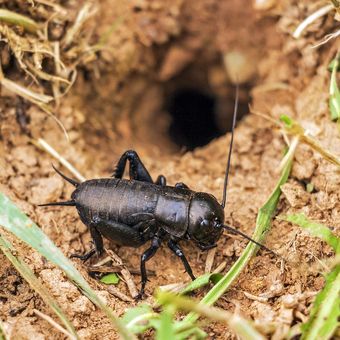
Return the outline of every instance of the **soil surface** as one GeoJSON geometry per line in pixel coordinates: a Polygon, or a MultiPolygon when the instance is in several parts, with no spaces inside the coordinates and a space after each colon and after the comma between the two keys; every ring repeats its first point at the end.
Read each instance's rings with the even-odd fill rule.
{"type": "MultiPolygon", "coordinates": [[[[298,23],[315,9],[309,5],[287,1],[278,2],[265,10],[255,10],[248,1],[178,0],[174,1],[134,1],[127,5],[120,1],[101,1],[95,21],[101,19],[95,31],[98,36],[106,32],[113,19],[124,17],[107,43],[110,48],[101,52],[85,71],[79,73],[75,85],[61,101],[55,113],[67,130],[71,141],[65,139],[63,133],[54,121],[34,105],[28,104],[24,114],[30,119],[24,129],[17,120],[18,104],[15,95],[2,89],[0,107],[0,189],[37,223],[66,255],[83,252],[91,247],[90,236],[73,207],[57,207],[39,208],[37,204],[70,199],[73,188],[56,174],[50,165],[56,160],[33,144],[32,139],[43,138],[88,179],[111,176],[116,161],[126,149],[135,149],[155,180],[159,174],[166,175],[169,186],[184,181],[192,190],[208,192],[221,199],[227,151],[230,139],[229,133],[190,153],[177,146],[167,133],[172,120],[166,109],[167,95],[188,87],[208,93],[216,99],[218,121],[230,120],[233,105],[234,87],[231,83],[232,75],[226,73],[222,58],[232,51],[240,52],[254,68],[249,71],[240,87],[242,105],[247,107],[248,100],[252,108],[276,119],[283,113],[296,119],[330,151],[340,157],[340,136],[336,124],[329,119],[328,100],[329,72],[326,68],[336,53],[336,41],[315,49],[310,48],[335,26],[333,15],[318,21],[307,30],[302,39],[294,40],[290,35],[298,23]]],[[[309,217],[331,227],[334,233],[340,235],[340,175],[336,168],[306,146],[299,144],[290,178],[282,188],[282,193],[270,232],[266,235],[265,245],[279,254],[282,259],[260,250],[230,289],[215,305],[230,311],[238,310],[241,314],[254,320],[259,329],[274,339],[282,339],[293,325],[306,320],[312,299],[324,284],[320,260],[326,262],[334,255],[330,247],[299,228],[275,218],[289,213],[303,212],[309,217]],[[310,182],[314,190],[305,189],[310,182]]],[[[284,139],[271,122],[249,113],[243,117],[236,127],[225,222],[250,235],[254,229],[258,208],[263,204],[274,187],[279,175],[279,165],[286,148],[284,139]]],[[[54,317],[42,301],[10,264],[4,255],[0,253],[0,317],[12,339],[61,339],[66,337],[34,313],[34,308],[54,317]]],[[[82,339],[113,339],[115,333],[107,319],[67,280],[64,274],[27,246],[8,234],[4,233],[69,316],[82,339]]],[[[181,262],[164,246],[148,264],[148,269],[155,272],[148,283],[146,301],[152,303],[154,288],[173,283],[189,282],[181,262]]],[[[225,262],[224,274],[238,258],[247,243],[243,238],[225,233],[219,241],[211,270],[225,262]]],[[[109,293],[107,288],[89,275],[85,265],[80,260],[72,260],[90,284],[120,316],[137,302],[125,302],[109,293]]],[[[138,249],[120,247],[105,240],[105,247],[115,250],[127,267],[138,271],[140,256],[148,244],[138,249]]],[[[196,276],[204,273],[207,255],[190,243],[181,243],[196,276]]],[[[211,339],[229,339],[236,338],[224,325],[213,323],[204,327],[211,339]]],[[[125,283],[121,281],[117,288],[130,297],[125,283]]],[[[201,298],[208,289],[203,289],[194,296],[201,298]]],[[[134,280],[139,287],[140,276],[134,274],[134,280]]]]}

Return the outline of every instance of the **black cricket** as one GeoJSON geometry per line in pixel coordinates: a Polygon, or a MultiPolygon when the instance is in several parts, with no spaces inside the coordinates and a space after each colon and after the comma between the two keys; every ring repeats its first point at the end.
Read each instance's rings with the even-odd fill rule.
{"type": "Polygon", "coordinates": [[[75,206],[83,223],[89,228],[95,247],[84,255],[72,255],[85,261],[96,253],[99,255],[103,253],[103,236],[123,246],[128,246],[137,248],[151,240],[151,246],[142,254],[140,267],[141,273],[141,289],[138,298],[143,296],[147,281],[146,262],[153,257],[163,241],[167,240],[168,247],[181,259],[186,271],[193,281],[195,277],[189,264],[179,244],[181,240],[193,240],[201,250],[207,250],[215,247],[224,229],[242,236],[263,248],[270,250],[236,229],[224,224],[224,209],[226,202],[226,196],[234,133],[236,121],[238,101],[238,90],[237,90],[234,110],[232,132],[225,177],[222,201],[221,205],[213,195],[202,192],[196,192],[190,189],[183,183],[178,183],[173,186],[167,186],[165,177],[161,175],[154,182],[136,152],[132,150],[126,151],[121,157],[111,178],[93,179],[80,183],[67,177],[54,167],[56,172],[76,188],[69,201],[43,204],[40,206],[75,206]],[[130,180],[122,179],[127,161],[129,161],[129,170],[130,180]]]}

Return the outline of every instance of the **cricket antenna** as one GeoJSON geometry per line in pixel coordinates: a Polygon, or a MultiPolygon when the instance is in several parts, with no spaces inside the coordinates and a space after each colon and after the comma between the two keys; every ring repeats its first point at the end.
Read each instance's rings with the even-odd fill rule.
{"type": "Polygon", "coordinates": [[[227,196],[227,190],[229,173],[231,161],[231,156],[232,152],[234,135],[234,131],[236,124],[237,115],[239,98],[239,86],[237,82],[236,87],[236,91],[234,107],[233,118],[231,134],[231,138],[230,142],[229,149],[227,164],[225,174],[224,184],[223,191],[223,196],[221,204],[222,207],[225,208],[227,196]]]}
{"type": "Polygon", "coordinates": [[[80,183],[70,178],[65,175],[52,164],[53,169],[64,179],[74,186],[76,187],[79,186],[80,183]]]}
{"type": "Polygon", "coordinates": [[[76,204],[74,200],[69,200],[71,201],[57,202],[48,203],[42,204],[37,205],[41,207],[50,206],[75,206],[76,204]]]}
{"type": "Polygon", "coordinates": [[[278,256],[276,253],[265,246],[259,243],[251,238],[247,235],[242,232],[227,225],[223,224],[222,227],[223,228],[230,232],[234,234],[239,235],[250,241],[254,243],[260,247],[268,251],[276,256],[278,256]]]}

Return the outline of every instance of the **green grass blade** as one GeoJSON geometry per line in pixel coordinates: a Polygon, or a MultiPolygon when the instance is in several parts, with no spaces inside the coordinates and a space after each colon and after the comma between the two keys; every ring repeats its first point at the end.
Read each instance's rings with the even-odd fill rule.
{"type": "Polygon", "coordinates": [[[176,333],[176,340],[183,340],[192,339],[199,340],[204,339],[208,337],[207,333],[200,329],[200,328],[192,326],[192,327],[182,331],[176,333]]]}
{"type": "MultiPolygon", "coordinates": [[[[276,209],[281,193],[280,187],[287,181],[291,168],[295,149],[297,144],[292,142],[288,152],[289,156],[286,160],[280,177],[273,191],[267,201],[259,210],[256,222],[256,227],[252,238],[260,243],[263,241],[265,233],[269,230],[272,217],[276,209]]],[[[224,277],[207,293],[201,301],[202,304],[211,305],[215,303],[226,291],[231,285],[248,263],[251,258],[256,252],[259,247],[255,244],[250,242],[245,249],[239,258],[224,277]]],[[[193,323],[198,317],[196,313],[191,313],[182,321],[193,323]]]]}
{"type": "Polygon", "coordinates": [[[39,28],[39,25],[34,21],[28,17],[22,15],[5,9],[0,9],[0,21],[10,24],[18,25],[22,27],[27,31],[31,33],[35,33],[39,28]]]}
{"type": "Polygon", "coordinates": [[[128,331],[115,314],[103,301],[100,297],[98,297],[77,269],[73,265],[71,261],[65,256],[43,232],[38,226],[16,207],[4,194],[0,192],[0,225],[36,250],[47,259],[62,269],[72,282],[79,287],[82,292],[86,296],[105,313],[124,339],[134,339],[134,335],[128,331]]]}
{"type": "MultiPolygon", "coordinates": [[[[284,124],[284,128],[287,133],[299,138],[299,141],[306,144],[325,158],[327,161],[340,167],[340,159],[336,155],[332,153],[320,144],[320,142],[310,135],[299,122],[296,121],[286,115],[280,115],[280,119],[284,124]]],[[[338,122],[339,124],[339,119],[338,122]]]]}
{"type": "Polygon", "coordinates": [[[317,295],[312,308],[308,322],[302,325],[302,340],[319,340],[330,339],[335,331],[340,325],[338,320],[340,316],[340,265],[337,265],[332,272],[327,275],[326,280],[326,284],[319,294],[317,295]]]}
{"type": "Polygon", "coordinates": [[[165,306],[160,316],[160,324],[158,328],[156,330],[156,339],[159,340],[172,340],[176,339],[174,325],[173,318],[175,310],[172,305],[167,305],[169,306],[165,306]]]}
{"type": "MultiPolygon", "coordinates": [[[[327,68],[328,70],[328,71],[332,72],[334,65],[337,60],[336,59],[332,60],[329,64],[327,68]]],[[[338,73],[340,70],[340,64],[338,64],[336,70],[338,73]]]]}
{"type": "Polygon", "coordinates": [[[136,334],[140,334],[149,329],[153,327],[151,320],[159,318],[159,314],[154,312],[151,306],[147,304],[141,304],[133,308],[129,308],[121,319],[122,321],[130,331],[136,334]]]}
{"type": "Polygon", "coordinates": [[[1,319],[0,320],[0,340],[6,340],[6,338],[3,325],[1,319]]]}
{"type": "Polygon", "coordinates": [[[333,234],[329,228],[320,223],[315,222],[308,219],[302,212],[298,214],[292,214],[285,216],[279,218],[288,222],[296,224],[305,229],[312,235],[318,237],[329,244],[334,250],[338,254],[340,254],[340,238],[333,234]]]}
{"type": "Polygon", "coordinates": [[[158,292],[157,297],[158,302],[163,305],[167,307],[175,307],[181,310],[193,312],[203,316],[207,318],[221,322],[226,324],[239,336],[243,339],[248,340],[264,340],[264,338],[253,326],[249,321],[245,319],[240,316],[221,309],[207,306],[197,302],[192,299],[174,294],[169,292],[163,292],[158,292]]]}
{"type": "Polygon", "coordinates": [[[337,83],[336,76],[339,65],[340,59],[340,53],[338,53],[334,61],[332,68],[332,69],[329,92],[329,106],[332,120],[339,120],[340,118],[340,92],[337,83]]]}
{"type": "Polygon", "coordinates": [[[207,285],[211,282],[216,283],[220,280],[222,279],[223,275],[219,273],[206,273],[199,277],[198,277],[193,281],[192,281],[180,291],[180,294],[186,294],[195,290],[203,287],[207,285]]]}
{"type": "Polygon", "coordinates": [[[12,252],[15,250],[8,240],[6,240],[0,233],[0,248],[12,264],[25,280],[29,283],[30,287],[34,289],[41,297],[44,301],[54,312],[59,318],[74,340],[78,338],[77,334],[72,324],[62,310],[53,297],[49,293],[32,271],[28,265],[18,257],[14,256],[12,252]]]}

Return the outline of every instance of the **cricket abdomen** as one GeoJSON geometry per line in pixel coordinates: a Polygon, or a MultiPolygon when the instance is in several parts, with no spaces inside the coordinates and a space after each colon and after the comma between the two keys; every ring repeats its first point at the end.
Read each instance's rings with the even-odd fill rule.
{"type": "Polygon", "coordinates": [[[77,207],[79,213],[84,223],[88,224],[94,215],[98,216],[105,220],[109,220],[130,225],[135,225],[140,219],[143,213],[147,216],[154,213],[155,208],[157,204],[159,193],[156,186],[151,186],[144,182],[124,180],[124,179],[107,178],[105,179],[95,179],[84,182],[76,189],[72,195],[77,207]]]}

